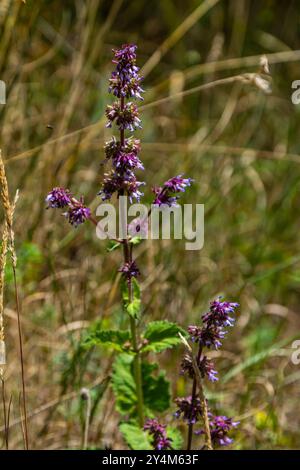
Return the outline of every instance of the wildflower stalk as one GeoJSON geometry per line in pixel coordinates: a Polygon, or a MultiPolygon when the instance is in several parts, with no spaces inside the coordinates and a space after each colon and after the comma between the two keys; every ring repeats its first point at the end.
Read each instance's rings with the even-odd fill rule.
{"type": "MultiPolygon", "coordinates": [[[[139,74],[139,69],[136,64],[136,46],[132,44],[123,44],[120,49],[113,50],[114,56],[113,62],[116,66],[109,81],[109,90],[117,99],[106,108],[107,124],[108,129],[114,124],[118,127],[118,138],[113,137],[105,143],[104,150],[106,158],[106,163],[111,162],[111,169],[104,174],[104,178],[99,194],[103,201],[110,200],[114,194],[118,197],[128,198],[130,205],[134,198],[138,203],[143,195],[139,188],[146,183],[137,180],[135,170],[145,170],[139,156],[141,149],[140,140],[132,136],[126,136],[126,131],[132,132],[136,129],[141,127],[138,108],[132,100],[137,99],[143,99],[141,95],[144,91],[140,85],[142,78],[139,74]]],[[[144,335],[140,335],[138,329],[140,310],[140,298],[139,287],[136,279],[140,273],[133,256],[133,232],[131,226],[126,226],[126,233],[113,240],[123,248],[123,262],[118,271],[122,273],[123,283],[122,289],[124,308],[129,320],[129,330],[125,330],[127,338],[125,352],[130,348],[132,353],[133,378],[135,385],[135,393],[130,414],[137,422],[143,434],[143,428],[153,434],[154,447],[161,450],[170,448],[170,440],[167,436],[165,427],[156,420],[150,423],[145,418],[142,372],[142,351],[146,340],[144,335]]],[[[48,208],[67,208],[63,214],[71,225],[76,227],[88,220],[96,226],[97,222],[93,217],[89,208],[84,205],[83,196],[78,201],[67,188],[55,187],[46,197],[48,208]]],[[[175,207],[180,196],[191,185],[192,179],[178,175],[166,181],[162,186],[157,186],[152,189],[154,195],[153,206],[175,207]]],[[[141,238],[146,220],[137,220],[135,230],[136,236],[141,238]]],[[[95,341],[101,343],[107,335],[104,331],[100,331],[95,341]]],[[[110,331],[109,335],[118,336],[120,332],[110,331]]],[[[168,324],[169,328],[175,336],[173,324],[168,324]]],[[[172,339],[172,345],[179,341],[177,337],[172,339]]],[[[160,322],[162,330],[168,322],[160,322]]],[[[117,376],[117,364],[113,375],[117,376]]],[[[166,348],[170,347],[170,343],[166,341],[166,348]]],[[[153,383],[159,380],[152,377],[153,383]]],[[[151,208],[148,213],[148,218],[151,213],[151,208]]],[[[161,352],[159,347],[156,352],[161,352]]]]}
{"type": "MultiPolygon", "coordinates": [[[[139,350],[138,345],[138,340],[136,320],[131,316],[129,316],[130,322],[130,326],[132,347],[135,353],[133,365],[134,367],[134,375],[136,387],[137,399],[137,410],[139,425],[143,426],[144,422],[143,399],[142,382],[141,363],[141,359],[139,350]]],[[[128,244],[128,240],[126,238],[123,243],[124,251],[124,263],[132,264],[132,251],[128,244]]],[[[133,302],[132,287],[132,282],[130,277],[127,284],[128,288],[128,295],[129,303],[133,302]]]]}
{"type": "Polygon", "coordinates": [[[187,353],[184,357],[181,363],[181,372],[193,380],[192,395],[184,398],[178,398],[174,401],[178,404],[178,409],[175,414],[179,419],[181,415],[188,425],[187,450],[191,450],[193,437],[194,434],[205,436],[205,444],[203,449],[210,450],[217,445],[225,446],[232,443],[232,439],[227,436],[229,432],[239,424],[226,416],[214,416],[208,408],[208,404],[205,395],[203,385],[203,379],[206,378],[212,382],[218,381],[217,372],[211,359],[203,353],[204,348],[211,349],[217,349],[222,345],[222,341],[227,332],[226,327],[232,327],[234,323],[234,319],[229,315],[238,307],[238,303],[223,302],[218,299],[211,302],[209,311],[202,316],[203,327],[192,325],[188,327],[188,332],[190,340],[198,344],[198,348],[196,356],[187,340],[181,334],[180,337],[186,349],[187,353]],[[203,423],[203,428],[194,432],[194,424],[201,420],[203,423]]]}
{"type": "MultiPolygon", "coordinates": [[[[208,412],[207,401],[205,397],[199,365],[200,363],[202,351],[202,346],[200,343],[198,350],[196,359],[194,355],[191,347],[184,337],[179,333],[182,341],[192,362],[192,365],[194,373],[192,392],[191,406],[194,407],[196,402],[197,388],[198,386],[198,391],[203,414],[203,418],[205,434],[205,444],[207,450],[213,450],[211,439],[208,412]]],[[[189,423],[188,430],[188,435],[187,450],[191,450],[192,445],[193,429],[193,423],[189,423]]]]}

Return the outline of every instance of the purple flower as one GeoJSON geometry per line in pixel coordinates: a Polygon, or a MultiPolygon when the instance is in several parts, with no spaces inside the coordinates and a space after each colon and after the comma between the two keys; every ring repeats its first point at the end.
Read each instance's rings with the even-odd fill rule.
{"type": "Polygon", "coordinates": [[[209,312],[203,315],[202,319],[204,323],[223,327],[233,326],[235,320],[228,314],[234,313],[235,309],[240,305],[238,303],[222,302],[218,299],[211,302],[209,312]]]}
{"type": "Polygon", "coordinates": [[[117,126],[118,126],[119,130],[124,130],[129,129],[127,130],[133,131],[138,128],[141,128],[141,121],[139,118],[138,108],[134,103],[130,102],[124,104],[123,109],[120,102],[116,102],[111,105],[108,105],[106,109],[106,115],[108,119],[107,127],[111,127],[113,122],[115,121],[117,126]]]}
{"type": "Polygon", "coordinates": [[[135,153],[126,153],[121,151],[114,157],[113,161],[115,168],[120,171],[124,173],[124,172],[129,171],[136,168],[144,170],[144,167],[142,163],[135,153]]]}
{"type": "MultiPolygon", "coordinates": [[[[203,378],[207,376],[210,381],[214,382],[218,380],[219,379],[215,376],[219,373],[214,369],[214,365],[212,361],[206,356],[203,356],[203,357],[198,364],[199,369],[202,377],[203,378]]],[[[184,355],[184,356],[181,363],[181,372],[180,370],[181,375],[187,374],[190,378],[194,378],[195,375],[193,366],[192,361],[189,355],[184,355]]]]}
{"type": "Polygon", "coordinates": [[[186,355],[184,355],[182,360],[181,363],[181,367],[180,374],[182,375],[187,374],[190,378],[194,378],[194,370],[191,358],[187,353],[186,355]]]}
{"type": "Polygon", "coordinates": [[[104,148],[107,160],[108,159],[115,159],[117,156],[119,152],[130,153],[132,153],[136,155],[140,152],[141,148],[140,140],[133,137],[126,138],[122,147],[121,144],[114,136],[107,142],[106,141],[104,148]]]}
{"type": "MultiPolygon", "coordinates": [[[[238,426],[239,422],[232,421],[232,419],[225,416],[214,416],[210,413],[209,413],[211,433],[211,437],[213,445],[217,445],[226,446],[230,445],[234,440],[228,437],[228,433],[234,428],[238,426]]],[[[204,434],[204,430],[200,430],[195,432],[195,434],[200,435],[204,434]]]]}
{"type": "Polygon", "coordinates": [[[166,450],[171,449],[171,443],[172,439],[168,438],[166,432],[166,425],[163,425],[159,423],[157,419],[148,419],[145,424],[144,426],[144,430],[149,432],[148,433],[152,436],[152,444],[155,450],[166,450]]]}
{"type": "Polygon", "coordinates": [[[193,180],[190,178],[182,178],[182,174],[177,176],[170,179],[164,183],[164,187],[168,188],[168,190],[174,193],[180,192],[184,192],[186,188],[187,187],[191,186],[191,184],[193,180]]]}
{"type": "Polygon", "coordinates": [[[85,206],[84,206],[82,202],[77,202],[77,204],[72,205],[67,212],[63,214],[67,219],[71,225],[72,225],[76,228],[78,225],[82,224],[91,216],[91,212],[89,208],[85,206]]]}
{"type": "Polygon", "coordinates": [[[122,67],[126,67],[134,65],[136,60],[136,52],[137,46],[134,44],[124,44],[118,49],[113,49],[114,57],[113,63],[117,64],[117,66],[122,67]]]}
{"type": "Polygon", "coordinates": [[[155,187],[151,189],[154,194],[155,194],[155,198],[152,204],[159,207],[164,206],[173,207],[177,206],[177,202],[178,196],[170,196],[169,192],[164,189],[165,188],[159,187],[155,187]]]}
{"type": "Polygon", "coordinates": [[[177,200],[179,199],[179,195],[176,196],[176,193],[185,192],[186,187],[190,186],[193,180],[190,178],[184,178],[180,175],[177,176],[170,179],[164,183],[163,187],[154,187],[152,190],[155,195],[155,199],[154,200],[153,205],[158,206],[166,206],[173,207],[177,206],[177,200]]]}
{"type": "Polygon", "coordinates": [[[52,189],[52,190],[47,196],[45,200],[48,204],[48,208],[62,208],[70,204],[71,202],[71,196],[70,191],[60,187],[56,187],[52,189]]]}
{"type": "Polygon", "coordinates": [[[199,363],[199,369],[201,374],[204,379],[205,375],[211,382],[215,382],[219,379],[215,376],[219,373],[214,369],[214,365],[213,363],[207,356],[203,356],[199,363]]]}
{"type": "Polygon", "coordinates": [[[117,97],[135,98],[138,99],[143,100],[143,97],[141,95],[144,91],[140,85],[142,78],[136,72],[132,73],[125,69],[120,72],[118,71],[112,72],[111,77],[109,81],[110,85],[109,88],[109,92],[111,92],[117,97]]]}
{"type": "Polygon", "coordinates": [[[138,277],[140,274],[140,272],[137,266],[135,261],[131,261],[133,262],[128,262],[121,266],[118,271],[122,273],[125,278],[129,281],[130,280],[134,277],[138,277]]]}
{"type": "Polygon", "coordinates": [[[138,188],[145,183],[137,181],[137,180],[134,174],[130,172],[124,175],[123,175],[113,171],[105,175],[105,177],[102,188],[98,194],[102,196],[102,200],[106,200],[112,197],[113,193],[117,193],[118,196],[123,195],[128,195],[131,203],[133,198],[139,201],[143,194],[138,188]]]}
{"type": "Polygon", "coordinates": [[[223,340],[227,332],[221,328],[211,325],[205,327],[201,329],[201,333],[198,340],[201,345],[209,348],[218,349],[222,344],[221,340],[223,340]]]}
{"type": "Polygon", "coordinates": [[[201,419],[202,413],[202,409],[199,397],[196,397],[192,405],[192,396],[187,396],[189,397],[177,398],[175,400],[176,405],[177,403],[178,409],[175,413],[176,418],[182,417],[189,424],[194,424],[201,419]]]}
{"type": "Polygon", "coordinates": [[[132,98],[143,99],[141,95],[144,91],[140,85],[142,78],[138,73],[139,69],[136,65],[136,52],[137,46],[132,44],[123,44],[120,49],[114,50],[114,59],[113,61],[116,65],[116,69],[112,72],[110,80],[109,91],[119,98],[132,98]]]}
{"type": "Polygon", "coordinates": [[[124,195],[128,196],[131,203],[134,199],[139,201],[143,194],[139,189],[144,183],[137,180],[134,170],[145,169],[138,155],[141,148],[140,141],[131,137],[125,138],[124,131],[128,130],[133,132],[137,128],[141,128],[141,122],[137,107],[132,101],[126,102],[126,98],[137,98],[142,99],[141,94],[143,91],[140,85],[142,79],[138,73],[139,69],[136,65],[136,46],[132,44],[124,44],[118,49],[114,50],[114,58],[113,62],[117,65],[111,76],[109,91],[113,93],[119,99],[111,105],[107,106],[106,111],[106,115],[108,119],[107,127],[111,127],[115,122],[120,131],[120,141],[114,137],[106,143],[104,148],[107,160],[111,160],[112,166],[112,171],[106,174],[104,180],[102,188],[98,194],[102,195],[102,200],[110,199],[115,192],[119,196],[124,195]]]}

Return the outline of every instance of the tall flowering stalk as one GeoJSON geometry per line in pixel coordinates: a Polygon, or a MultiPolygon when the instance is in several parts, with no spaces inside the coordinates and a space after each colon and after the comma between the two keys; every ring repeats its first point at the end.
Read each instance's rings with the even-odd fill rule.
{"type": "Polygon", "coordinates": [[[208,405],[204,395],[202,384],[202,379],[206,378],[212,382],[216,382],[218,379],[214,364],[211,359],[206,356],[205,349],[219,349],[227,332],[226,328],[234,326],[234,318],[231,316],[239,305],[236,303],[227,302],[217,299],[210,303],[209,311],[202,316],[202,327],[192,325],[188,327],[188,332],[190,340],[198,345],[197,351],[195,357],[191,354],[186,354],[183,358],[181,365],[181,373],[187,375],[193,382],[191,395],[184,398],[177,398],[175,401],[178,407],[175,416],[184,418],[188,425],[187,450],[191,450],[194,426],[197,422],[202,420],[204,423],[204,428],[195,432],[198,434],[204,434],[206,437],[206,445],[210,450],[215,445],[229,445],[232,441],[227,435],[232,428],[236,427],[238,423],[233,421],[225,416],[214,416],[208,409],[208,405]]]}
{"type": "MultiPolygon", "coordinates": [[[[139,69],[136,65],[136,45],[125,45],[120,49],[114,50],[114,63],[116,67],[111,76],[109,90],[118,99],[111,105],[107,106],[106,113],[108,120],[107,127],[111,127],[114,122],[119,130],[119,141],[114,137],[105,144],[105,150],[106,158],[112,162],[112,171],[106,174],[103,186],[99,193],[103,200],[110,199],[115,192],[119,196],[128,196],[130,201],[135,200],[139,201],[142,194],[139,188],[145,184],[137,180],[135,173],[137,169],[144,169],[138,155],[141,149],[140,141],[131,137],[125,138],[125,130],[133,131],[141,126],[137,105],[127,99],[142,99],[143,90],[140,85],[142,79],[138,73],[139,69]]],[[[132,347],[134,352],[134,369],[137,397],[137,409],[139,425],[143,426],[144,420],[141,362],[137,329],[137,320],[129,314],[132,347]]],[[[127,237],[122,240],[123,248],[123,264],[120,269],[127,285],[128,295],[128,303],[133,304],[133,292],[132,279],[139,275],[139,271],[133,258],[132,249],[127,237]]]]}
{"type": "MultiPolygon", "coordinates": [[[[166,426],[153,419],[153,413],[168,408],[169,395],[167,382],[162,371],[156,372],[157,364],[145,361],[148,352],[159,353],[180,343],[178,332],[182,330],[176,324],[165,321],[149,322],[143,332],[138,331],[141,310],[140,305],[140,290],[137,280],[140,272],[133,255],[134,241],[128,233],[122,238],[116,240],[116,247],[123,247],[123,262],[119,270],[122,274],[122,293],[124,309],[129,318],[130,330],[104,330],[90,331],[84,341],[84,347],[88,348],[100,344],[108,344],[121,354],[116,358],[113,369],[112,384],[119,412],[130,419],[132,424],[124,422],[120,425],[125,439],[131,447],[136,446],[136,439],[133,445],[130,436],[138,430],[129,429],[137,423],[142,443],[145,437],[153,447],[161,450],[171,448],[171,440],[167,434],[166,426]],[[125,368],[129,378],[133,372],[134,387],[126,388],[121,377],[125,368]],[[165,398],[159,395],[166,394],[165,398]]],[[[142,77],[136,64],[136,45],[126,44],[119,49],[113,50],[115,68],[109,81],[109,92],[115,96],[116,101],[106,107],[107,127],[117,126],[119,132],[118,137],[113,136],[104,146],[106,162],[111,164],[111,169],[105,173],[102,187],[98,193],[103,201],[111,200],[113,196],[128,198],[130,203],[134,201],[139,202],[143,194],[140,190],[145,183],[138,180],[136,172],[145,168],[139,157],[141,149],[141,142],[132,135],[127,136],[126,133],[142,127],[137,106],[132,100],[141,100],[144,91],[141,86],[142,77]]],[[[88,220],[97,225],[91,211],[84,203],[83,197],[76,199],[68,189],[56,187],[46,197],[47,208],[64,209],[62,214],[72,226],[77,227],[88,220]]],[[[163,185],[153,188],[154,198],[152,207],[171,207],[177,205],[179,197],[192,183],[191,179],[178,175],[166,181],[163,185]]]]}

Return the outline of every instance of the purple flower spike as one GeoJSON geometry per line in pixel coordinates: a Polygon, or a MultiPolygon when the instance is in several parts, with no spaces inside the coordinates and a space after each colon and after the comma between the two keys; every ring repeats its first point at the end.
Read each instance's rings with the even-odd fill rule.
{"type": "Polygon", "coordinates": [[[127,194],[129,197],[131,203],[133,198],[139,201],[143,194],[138,188],[145,183],[137,181],[135,175],[131,172],[127,172],[126,175],[121,175],[113,171],[107,174],[106,174],[102,188],[98,194],[102,196],[102,200],[106,200],[110,199],[115,191],[119,195],[127,194]]]}
{"type": "MultiPolygon", "coordinates": [[[[211,437],[213,445],[228,446],[233,442],[233,439],[228,437],[228,433],[234,428],[238,426],[239,422],[232,421],[232,419],[225,416],[214,416],[210,413],[209,413],[211,433],[211,437]]],[[[204,430],[200,430],[194,433],[200,435],[204,434],[204,430]]]]}
{"type": "Polygon", "coordinates": [[[204,323],[205,323],[222,327],[232,327],[234,324],[234,319],[228,314],[234,313],[235,309],[240,305],[238,303],[222,302],[218,299],[211,302],[209,312],[203,315],[202,319],[204,323]]]}
{"type": "Polygon", "coordinates": [[[168,188],[168,190],[174,193],[180,192],[184,192],[186,188],[187,187],[191,186],[193,180],[190,178],[182,178],[182,174],[177,176],[170,179],[164,183],[164,187],[168,188]]]}
{"type": "Polygon", "coordinates": [[[119,268],[119,272],[121,272],[125,278],[129,281],[130,280],[134,277],[138,277],[140,274],[140,272],[137,266],[135,261],[130,262],[132,263],[126,263],[122,266],[119,268]]]}
{"type": "Polygon", "coordinates": [[[70,204],[71,202],[71,196],[69,190],[64,189],[64,188],[57,187],[52,189],[52,190],[47,196],[45,200],[48,205],[47,209],[48,208],[62,208],[70,204]]]}
{"type": "Polygon", "coordinates": [[[141,121],[139,118],[138,108],[134,103],[130,102],[126,103],[122,109],[120,102],[116,102],[111,105],[108,105],[106,109],[106,115],[108,119],[107,127],[112,127],[112,123],[115,121],[117,126],[118,126],[119,130],[128,130],[133,131],[138,128],[141,128],[141,121]]]}
{"type": "Polygon", "coordinates": [[[136,65],[136,45],[132,44],[123,44],[120,49],[114,50],[114,58],[113,63],[117,65],[111,76],[109,90],[112,93],[119,99],[112,104],[106,107],[106,115],[108,119],[107,127],[111,127],[115,122],[120,132],[120,136],[119,141],[114,137],[106,143],[104,148],[107,160],[110,160],[112,164],[112,171],[106,174],[104,180],[102,188],[98,194],[102,195],[102,200],[110,199],[115,192],[118,197],[122,195],[128,196],[131,204],[134,198],[138,203],[143,194],[139,189],[144,183],[137,180],[135,174],[135,170],[144,170],[144,167],[138,155],[141,149],[140,141],[132,137],[126,138],[124,132],[128,130],[132,132],[136,129],[141,127],[141,122],[136,104],[130,101],[125,100],[135,98],[142,99],[143,90],[140,86],[141,78],[138,73],[139,69],[136,65]]]}
{"type": "Polygon", "coordinates": [[[188,424],[194,424],[201,419],[202,413],[202,409],[199,397],[197,397],[192,405],[192,396],[187,396],[189,397],[177,398],[175,400],[176,405],[177,403],[178,409],[175,413],[176,418],[182,417],[188,424]]]}
{"type": "Polygon", "coordinates": [[[172,448],[171,443],[172,439],[168,438],[166,432],[166,425],[163,425],[159,423],[157,419],[148,419],[145,424],[144,426],[144,430],[149,432],[148,433],[152,436],[152,444],[154,449],[157,450],[167,450],[172,448]]]}
{"type": "Polygon", "coordinates": [[[193,180],[190,178],[184,178],[180,175],[177,176],[170,179],[164,183],[163,187],[156,187],[152,189],[153,193],[155,194],[155,198],[153,204],[156,206],[160,206],[177,207],[177,200],[179,199],[179,195],[176,196],[177,193],[185,192],[186,187],[190,186],[193,180]]]}
{"type": "Polygon", "coordinates": [[[217,376],[218,372],[214,369],[214,365],[212,361],[206,356],[202,356],[204,357],[200,360],[199,367],[200,371],[203,378],[207,376],[208,380],[212,382],[214,382],[218,380],[217,376]]]}
{"type": "Polygon", "coordinates": [[[134,98],[142,100],[143,99],[141,95],[144,91],[140,85],[142,78],[138,73],[139,69],[136,65],[136,52],[137,46],[132,44],[125,44],[119,49],[113,51],[115,58],[112,62],[116,64],[116,70],[112,74],[110,80],[109,92],[112,92],[117,98],[134,98]]]}
{"type": "Polygon", "coordinates": [[[62,214],[67,218],[67,219],[71,225],[72,225],[76,228],[78,225],[82,224],[91,216],[91,212],[89,208],[84,206],[82,203],[78,203],[78,204],[71,206],[67,213],[62,214]]]}

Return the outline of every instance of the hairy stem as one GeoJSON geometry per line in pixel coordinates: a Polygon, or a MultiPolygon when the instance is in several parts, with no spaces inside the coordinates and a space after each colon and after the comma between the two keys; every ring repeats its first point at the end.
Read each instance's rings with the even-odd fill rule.
{"type": "MultiPolygon", "coordinates": [[[[188,435],[187,446],[187,450],[191,450],[193,434],[193,425],[191,422],[188,427],[188,435]]],[[[193,407],[195,403],[197,392],[197,385],[196,376],[194,376],[192,389],[192,393],[191,406],[193,407]]],[[[202,352],[202,347],[199,345],[196,362],[197,364],[198,365],[200,361],[202,352]]]]}
{"type": "MultiPolygon", "coordinates": [[[[136,324],[136,320],[130,316],[130,325],[132,346],[135,353],[133,367],[134,365],[134,376],[136,385],[137,401],[137,409],[139,425],[142,427],[144,423],[143,400],[142,380],[141,363],[141,359],[139,350],[138,345],[138,337],[136,324]]],[[[128,245],[128,241],[124,239],[124,261],[128,263],[132,262],[132,252],[128,245]]],[[[131,303],[133,299],[132,292],[132,283],[130,278],[128,284],[128,295],[129,303],[131,303]]]]}
{"type": "MultiPolygon", "coordinates": [[[[199,363],[201,359],[202,347],[199,343],[198,353],[196,358],[194,355],[191,347],[184,337],[180,335],[181,339],[185,346],[189,355],[190,355],[194,372],[193,388],[191,404],[194,405],[197,393],[197,386],[202,410],[202,414],[204,426],[205,444],[204,449],[209,450],[213,450],[209,421],[207,401],[204,393],[204,389],[202,383],[202,379],[199,367],[199,363]]],[[[191,423],[189,426],[188,437],[187,450],[191,450],[192,442],[193,430],[193,426],[191,423]]]]}

